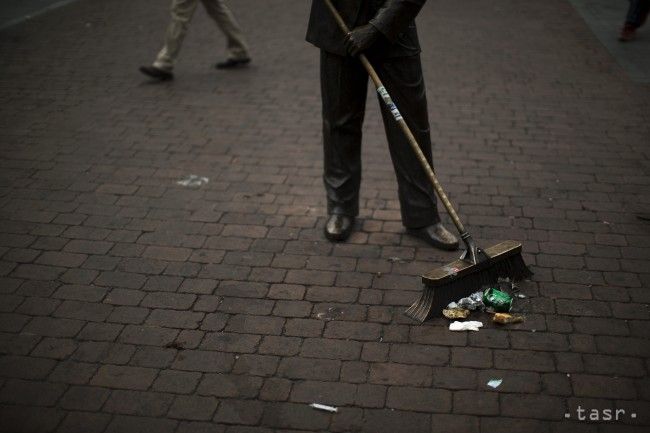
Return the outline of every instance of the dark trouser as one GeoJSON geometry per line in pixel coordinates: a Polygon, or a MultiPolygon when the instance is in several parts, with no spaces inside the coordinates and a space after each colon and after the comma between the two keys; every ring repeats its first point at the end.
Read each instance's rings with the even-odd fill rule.
{"type": "Polygon", "coordinates": [[[650,0],[630,0],[630,6],[627,14],[625,23],[635,28],[637,28],[644,24],[650,10],[650,0]]]}
{"type": "MultiPolygon", "coordinates": [[[[359,210],[359,193],[361,178],[361,151],[362,129],[368,85],[368,75],[358,59],[336,55],[321,50],[321,87],[323,112],[324,166],[324,182],[327,195],[328,213],[356,216],[359,210]]],[[[410,228],[424,227],[439,222],[435,193],[424,171],[394,118],[383,102],[379,99],[390,152],[398,183],[398,190],[403,224],[410,228]]],[[[419,55],[375,61],[371,60],[386,88],[412,131],[428,161],[432,164],[432,156],[426,96],[419,55]]]]}

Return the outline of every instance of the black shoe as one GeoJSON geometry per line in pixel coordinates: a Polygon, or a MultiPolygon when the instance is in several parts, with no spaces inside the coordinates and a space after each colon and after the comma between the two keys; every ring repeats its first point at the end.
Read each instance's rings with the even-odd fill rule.
{"type": "Polygon", "coordinates": [[[217,63],[215,66],[218,69],[229,69],[238,67],[243,66],[249,63],[250,63],[251,59],[247,57],[245,58],[238,59],[230,58],[225,61],[217,63]]]}
{"type": "Polygon", "coordinates": [[[345,241],[351,234],[354,224],[354,218],[350,216],[337,214],[334,214],[329,216],[324,228],[325,237],[332,242],[336,242],[345,241]]]}
{"type": "Polygon", "coordinates": [[[171,72],[158,68],[154,66],[141,66],[139,69],[142,73],[152,78],[157,79],[161,81],[164,81],[173,79],[173,75],[171,72]]]}
{"type": "Polygon", "coordinates": [[[440,222],[429,226],[417,229],[407,229],[408,233],[425,241],[432,246],[439,249],[453,251],[457,250],[459,245],[457,237],[446,229],[440,222]]]}

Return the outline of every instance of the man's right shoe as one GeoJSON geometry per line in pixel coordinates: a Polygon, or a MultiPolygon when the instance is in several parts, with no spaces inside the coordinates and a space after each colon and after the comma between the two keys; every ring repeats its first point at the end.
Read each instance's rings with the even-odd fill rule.
{"type": "Polygon", "coordinates": [[[141,66],[139,69],[142,73],[152,78],[162,81],[170,80],[174,78],[172,72],[161,69],[154,66],[141,66]]]}
{"type": "Polygon", "coordinates": [[[338,242],[345,241],[351,234],[354,224],[354,218],[348,215],[332,214],[329,217],[325,225],[324,230],[325,237],[332,242],[338,242]]]}

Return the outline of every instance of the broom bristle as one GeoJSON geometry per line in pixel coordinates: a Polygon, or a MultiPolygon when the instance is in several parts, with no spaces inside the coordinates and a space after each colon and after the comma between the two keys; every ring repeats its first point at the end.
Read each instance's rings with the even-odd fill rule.
{"type": "Polygon", "coordinates": [[[440,315],[442,311],[449,303],[470,295],[480,289],[483,285],[496,283],[499,278],[509,278],[518,281],[534,275],[526,265],[521,254],[515,254],[497,261],[483,269],[466,275],[450,282],[434,287],[425,286],[419,299],[412,304],[405,312],[407,316],[421,323],[435,315],[440,315]]]}

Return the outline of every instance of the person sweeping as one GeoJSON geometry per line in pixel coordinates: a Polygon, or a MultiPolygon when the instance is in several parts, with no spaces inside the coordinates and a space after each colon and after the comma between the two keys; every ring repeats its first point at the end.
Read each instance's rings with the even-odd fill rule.
{"type": "Polygon", "coordinates": [[[444,306],[502,278],[518,280],[533,276],[522,257],[521,242],[507,240],[484,249],[477,245],[465,227],[431,167],[431,150],[425,94],[414,18],[426,0],[407,0],[339,1],[340,12],[331,0],[313,0],[307,39],[321,48],[321,83],[322,87],[325,153],[325,182],[328,195],[328,210],[330,216],[325,227],[326,238],[337,241],[344,239],[349,235],[358,207],[358,185],[360,181],[359,147],[368,76],[372,80],[381,102],[383,118],[398,179],[400,202],[404,224],[409,232],[440,248],[456,249],[459,241],[439,223],[434,192],[443,204],[466,248],[459,259],[434,269],[421,277],[425,287],[422,294],[405,312],[406,316],[421,322],[435,315],[440,315],[444,306]],[[425,198],[429,200],[430,208],[427,214],[425,198]],[[429,217],[432,224],[420,226],[429,217]]]}
{"type": "MultiPolygon", "coordinates": [[[[367,92],[368,75],[356,55],[363,53],[370,59],[403,113],[415,135],[428,162],[433,164],[426,95],[419,53],[420,48],[414,20],[426,0],[403,0],[397,1],[349,0],[335,2],[343,19],[352,30],[344,37],[323,0],[313,0],[306,39],[320,49],[320,70],[322,101],[324,158],[324,181],[327,198],[328,219],[324,230],[326,238],[332,241],[344,241],[350,236],[359,210],[359,194],[361,178],[361,152],[362,130],[367,92]]],[[[441,224],[437,208],[435,193],[415,155],[408,150],[409,145],[387,106],[380,104],[391,156],[397,179],[402,221],[408,233],[424,240],[434,247],[446,250],[457,250],[459,240],[441,224]]]]}

